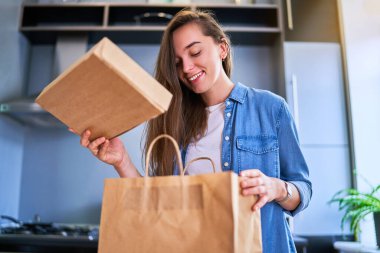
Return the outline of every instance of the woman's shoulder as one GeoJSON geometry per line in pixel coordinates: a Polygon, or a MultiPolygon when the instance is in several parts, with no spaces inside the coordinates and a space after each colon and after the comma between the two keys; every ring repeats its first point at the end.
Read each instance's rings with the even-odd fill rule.
{"type": "MultiPolygon", "coordinates": [[[[289,106],[284,98],[270,91],[251,87],[246,87],[247,93],[246,97],[247,103],[247,108],[253,108],[259,114],[261,119],[267,118],[267,119],[273,121],[274,125],[279,126],[279,122],[283,115],[290,115],[289,106]]],[[[291,116],[287,117],[291,119],[291,116]]]]}
{"type": "Polygon", "coordinates": [[[268,90],[261,89],[245,86],[247,90],[247,97],[249,102],[252,103],[257,103],[255,104],[260,105],[265,106],[263,105],[272,106],[278,106],[282,107],[284,103],[286,103],[284,98],[268,90]]]}

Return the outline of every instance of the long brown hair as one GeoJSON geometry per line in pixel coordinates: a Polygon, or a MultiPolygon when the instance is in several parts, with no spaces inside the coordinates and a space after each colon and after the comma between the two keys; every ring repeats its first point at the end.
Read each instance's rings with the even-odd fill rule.
{"type": "MultiPolygon", "coordinates": [[[[178,77],[173,44],[173,32],[180,27],[186,24],[193,23],[197,24],[201,28],[203,35],[212,37],[215,43],[226,43],[229,49],[227,56],[223,61],[223,69],[229,78],[232,70],[232,60],[229,39],[211,13],[206,11],[195,10],[195,11],[184,9],[175,15],[168,25],[163,35],[155,71],[155,78],[167,89],[173,94],[171,104],[167,112],[154,119],[149,121],[145,130],[146,138],[144,150],[145,157],[149,145],[155,137],[161,134],[169,134],[176,140],[181,147],[186,147],[192,139],[196,140],[203,135],[207,127],[207,114],[205,108],[206,106],[201,97],[190,90],[182,83],[178,77]]],[[[150,170],[149,175],[172,175],[173,173],[176,159],[173,145],[166,140],[159,140],[152,152],[149,166],[150,170]]]]}

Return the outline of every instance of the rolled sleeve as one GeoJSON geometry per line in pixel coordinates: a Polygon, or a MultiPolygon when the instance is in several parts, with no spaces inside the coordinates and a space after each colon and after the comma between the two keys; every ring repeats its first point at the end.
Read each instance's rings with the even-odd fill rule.
{"type": "Polygon", "coordinates": [[[295,210],[288,212],[287,213],[292,216],[294,216],[303,210],[308,206],[311,199],[311,185],[307,184],[306,182],[300,181],[288,181],[291,183],[297,188],[300,195],[300,199],[301,201],[300,203],[295,210]]]}
{"type": "Polygon", "coordinates": [[[293,118],[285,101],[283,99],[281,107],[278,117],[277,125],[278,129],[279,148],[280,168],[280,178],[293,184],[298,189],[300,196],[300,203],[294,211],[286,212],[293,216],[305,209],[309,204],[312,194],[312,185],[309,179],[309,170],[301,150],[295,125],[293,118]]]}

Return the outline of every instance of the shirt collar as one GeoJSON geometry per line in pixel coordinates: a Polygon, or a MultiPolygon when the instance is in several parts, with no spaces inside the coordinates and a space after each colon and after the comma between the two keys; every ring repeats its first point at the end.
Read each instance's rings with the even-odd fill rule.
{"type": "Polygon", "coordinates": [[[242,104],[245,101],[246,95],[248,91],[248,87],[238,82],[234,87],[229,96],[228,99],[232,99],[242,104]]]}

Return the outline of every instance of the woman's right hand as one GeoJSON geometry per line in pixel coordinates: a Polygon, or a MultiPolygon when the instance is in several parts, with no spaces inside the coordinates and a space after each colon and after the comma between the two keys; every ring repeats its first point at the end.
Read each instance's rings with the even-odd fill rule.
{"type": "Polygon", "coordinates": [[[91,134],[90,130],[85,130],[81,135],[80,144],[84,147],[89,149],[91,153],[95,156],[100,160],[108,164],[112,165],[116,167],[120,167],[124,158],[126,155],[126,151],[122,142],[118,137],[109,140],[104,137],[100,137],[92,141],[90,139],[91,134]]]}
{"type": "MultiPolygon", "coordinates": [[[[92,141],[90,139],[91,134],[90,130],[85,130],[80,136],[80,144],[84,147],[90,150],[90,152],[100,160],[115,167],[116,170],[121,177],[135,177],[140,176],[130,159],[128,153],[123,144],[120,138],[116,137],[112,139],[107,139],[104,137],[100,137],[92,141]]],[[[70,131],[75,133],[71,128],[70,131]]]]}

